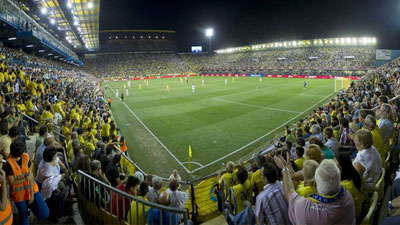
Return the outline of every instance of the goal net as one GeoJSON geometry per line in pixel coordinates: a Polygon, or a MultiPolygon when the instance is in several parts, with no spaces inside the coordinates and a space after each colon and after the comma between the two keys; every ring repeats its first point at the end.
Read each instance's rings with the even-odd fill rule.
{"type": "Polygon", "coordinates": [[[335,86],[335,92],[337,92],[341,90],[345,90],[350,87],[351,81],[351,79],[350,78],[342,77],[339,77],[335,78],[335,83],[334,88],[335,86]]]}

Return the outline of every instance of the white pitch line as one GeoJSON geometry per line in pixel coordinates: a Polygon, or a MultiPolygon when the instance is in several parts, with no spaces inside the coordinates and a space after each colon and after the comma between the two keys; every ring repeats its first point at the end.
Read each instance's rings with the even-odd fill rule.
{"type": "Polygon", "coordinates": [[[189,161],[185,162],[181,162],[184,164],[188,164],[191,163],[201,166],[199,167],[203,167],[204,166],[200,163],[194,161],[188,162],[189,161]]]}
{"type": "Polygon", "coordinates": [[[294,113],[297,114],[302,112],[289,110],[283,109],[275,108],[259,106],[250,104],[243,103],[232,101],[226,100],[215,98],[210,98],[213,100],[225,102],[233,104],[236,104],[246,106],[257,108],[269,110],[279,111],[284,112],[294,113]]]}
{"type": "Polygon", "coordinates": [[[300,116],[310,110],[314,107],[319,104],[326,99],[332,96],[332,94],[336,93],[337,92],[333,92],[327,96],[308,108],[302,112],[302,113],[295,116],[281,125],[277,127],[265,134],[251,142],[239,148],[220,158],[209,163],[208,163],[202,167],[190,171],[190,173],[194,173],[200,170],[216,163],[236,153],[241,151],[251,145],[255,143],[265,137],[269,135],[282,127],[300,116]]]}
{"type": "MultiPolygon", "coordinates": [[[[187,173],[190,173],[190,171],[177,159],[175,155],[171,153],[169,149],[157,138],[154,134],[139,118],[130,108],[125,102],[122,102],[124,105],[130,112],[139,122],[156,140],[171,156],[175,159],[182,168],[184,168],[187,173]]],[[[111,87],[110,86],[110,90],[115,94],[115,93],[111,87]]],[[[120,99],[119,96],[118,99],[120,99]]]]}

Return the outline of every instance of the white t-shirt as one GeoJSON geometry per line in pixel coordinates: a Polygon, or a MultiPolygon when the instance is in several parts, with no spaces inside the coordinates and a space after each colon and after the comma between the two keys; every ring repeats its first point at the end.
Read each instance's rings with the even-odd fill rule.
{"type": "Polygon", "coordinates": [[[372,192],[381,174],[382,168],[382,160],[379,153],[376,148],[373,146],[371,148],[367,149],[363,149],[357,153],[357,155],[354,161],[353,162],[353,166],[356,162],[357,163],[361,164],[365,169],[365,170],[362,176],[362,180],[363,180],[361,189],[363,190],[361,191],[368,193],[372,192]]]}
{"type": "Polygon", "coordinates": [[[380,119],[379,122],[378,126],[380,130],[381,135],[384,142],[384,143],[388,143],[388,141],[392,136],[394,132],[394,126],[393,122],[387,119],[380,119]]]}

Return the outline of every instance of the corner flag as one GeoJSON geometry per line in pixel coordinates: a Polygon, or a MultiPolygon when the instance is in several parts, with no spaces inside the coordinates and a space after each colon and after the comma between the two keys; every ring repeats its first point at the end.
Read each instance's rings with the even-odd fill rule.
{"type": "Polygon", "coordinates": [[[189,151],[188,149],[189,158],[192,158],[192,154],[191,145],[189,145],[189,151]]]}

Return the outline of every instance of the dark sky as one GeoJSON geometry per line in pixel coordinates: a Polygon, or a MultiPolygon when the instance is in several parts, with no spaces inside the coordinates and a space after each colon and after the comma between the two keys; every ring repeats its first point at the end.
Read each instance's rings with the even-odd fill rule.
{"type": "Polygon", "coordinates": [[[204,50],[208,50],[208,40],[204,34],[204,30],[209,27],[214,28],[214,35],[212,39],[213,49],[241,46],[254,43],[264,43],[270,41],[321,38],[334,37],[373,36],[377,37],[379,48],[400,48],[400,0],[394,0],[273,0],[248,0],[244,1],[232,0],[189,0],[185,1],[163,0],[101,0],[100,17],[100,30],[113,29],[162,29],[175,30],[177,35],[178,52],[189,52],[191,45],[203,45],[204,50]]]}

